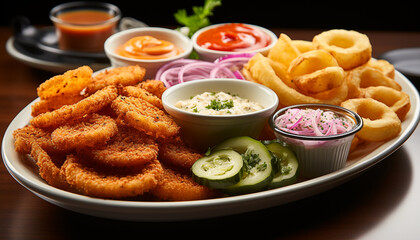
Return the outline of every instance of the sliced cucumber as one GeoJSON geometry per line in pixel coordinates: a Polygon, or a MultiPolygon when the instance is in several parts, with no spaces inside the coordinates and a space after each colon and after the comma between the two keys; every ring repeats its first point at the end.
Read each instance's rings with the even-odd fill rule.
{"type": "Polygon", "coordinates": [[[197,183],[213,188],[225,188],[235,184],[239,182],[241,178],[242,174],[242,170],[243,164],[242,156],[238,153],[232,150],[220,150],[212,153],[208,156],[198,159],[193,165],[191,169],[193,178],[197,183]]]}
{"type": "Polygon", "coordinates": [[[276,188],[292,184],[296,182],[297,178],[298,162],[296,156],[292,150],[284,146],[280,143],[276,142],[273,142],[265,146],[274,154],[278,161],[277,160],[276,172],[272,181],[268,186],[268,188],[276,188]]]}
{"type": "Polygon", "coordinates": [[[244,168],[241,180],[235,185],[226,188],[223,190],[229,194],[240,194],[258,191],[264,189],[272,180],[274,174],[271,161],[272,157],[267,148],[259,141],[245,136],[243,137],[237,137],[226,140],[215,147],[213,150],[218,151],[224,149],[231,149],[241,154],[244,162],[244,168]]]}

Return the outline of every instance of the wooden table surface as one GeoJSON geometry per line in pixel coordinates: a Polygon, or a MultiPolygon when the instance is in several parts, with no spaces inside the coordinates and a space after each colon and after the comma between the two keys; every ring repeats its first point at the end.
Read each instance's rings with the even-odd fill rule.
{"type": "MultiPolygon", "coordinates": [[[[420,136],[418,128],[400,149],[356,178],[335,188],[311,197],[273,208],[227,217],[185,222],[163,223],[131,222],[112,220],[84,215],[66,210],[40,199],[15,181],[3,164],[0,164],[0,239],[72,239],[82,237],[94,237],[98,239],[105,237],[122,239],[130,237],[139,239],[146,236],[151,236],[159,238],[176,236],[181,239],[188,238],[217,237],[222,239],[236,237],[235,239],[257,237],[262,239],[420,239],[420,149],[418,145],[420,136]]],[[[0,132],[2,136],[11,121],[21,109],[36,98],[36,87],[54,74],[26,66],[8,55],[4,47],[7,40],[12,34],[11,30],[3,27],[0,31],[0,75],[0,132]]],[[[420,32],[398,32],[364,31],[370,38],[373,48],[373,56],[377,57],[389,50],[408,47],[420,47],[420,32]]],[[[309,40],[322,30],[273,29],[277,35],[282,31],[294,39],[302,39],[309,40]]]]}

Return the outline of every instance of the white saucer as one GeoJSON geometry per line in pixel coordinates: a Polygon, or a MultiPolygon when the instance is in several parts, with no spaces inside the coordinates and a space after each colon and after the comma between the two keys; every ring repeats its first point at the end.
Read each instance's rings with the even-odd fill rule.
{"type": "Polygon", "coordinates": [[[47,59],[39,53],[29,54],[19,50],[15,45],[14,37],[13,36],[8,39],[6,43],[6,49],[9,55],[10,55],[17,60],[27,65],[38,69],[55,73],[62,73],[68,70],[77,68],[83,65],[87,65],[91,67],[94,71],[102,69],[110,66],[110,63],[96,63],[92,62],[90,63],[81,61],[78,63],[74,62],[72,63],[64,61],[55,61],[47,59]]]}

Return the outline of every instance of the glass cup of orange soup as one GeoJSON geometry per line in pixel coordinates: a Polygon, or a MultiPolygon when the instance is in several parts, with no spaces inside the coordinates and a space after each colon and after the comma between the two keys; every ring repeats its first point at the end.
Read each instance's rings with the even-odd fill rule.
{"type": "Polygon", "coordinates": [[[99,2],[68,2],[54,7],[50,12],[50,18],[55,26],[59,42],[59,48],[65,50],[87,52],[104,52],[104,41],[115,32],[117,24],[121,16],[121,12],[119,8],[111,4],[99,2]]]}

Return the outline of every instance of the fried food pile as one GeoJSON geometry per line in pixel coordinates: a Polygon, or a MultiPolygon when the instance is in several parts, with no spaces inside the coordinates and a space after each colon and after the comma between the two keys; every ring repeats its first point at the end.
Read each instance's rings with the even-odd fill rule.
{"type": "Polygon", "coordinates": [[[372,48],[368,36],[355,31],[339,29],[333,29],[314,36],[313,41],[293,40],[285,34],[280,35],[275,45],[269,52],[267,57],[257,53],[245,66],[243,72],[247,79],[267,86],[275,91],[279,98],[280,105],[287,106],[298,104],[317,103],[340,105],[358,113],[364,119],[364,128],[356,134],[352,150],[359,143],[366,141],[386,141],[397,136],[401,130],[401,123],[410,109],[410,100],[408,95],[401,90],[401,86],[394,79],[395,71],[393,65],[384,60],[376,60],[371,57],[372,48]]]}
{"type": "Polygon", "coordinates": [[[193,181],[189,173],[191,165],[203,155],[185,145],[179,136],[179,127],[163,109],[160,97],[165,89],[162,82],[155,80],[143,80],[145,69],[138,66],[121,67],[103,71],[93,76],[92,69],[83,66],[47,80],[38,87],[37,92],[41,100],[32,105],[32,118],[29,124],[13,133],[16,151],[23,154],[29,154],[38,166],[40,176],[52,186],[65,190],[93,197],[116,199],[135,199],[169,200],[173,201],[203,199],[215,197],[218,193],[193,181]]]}

